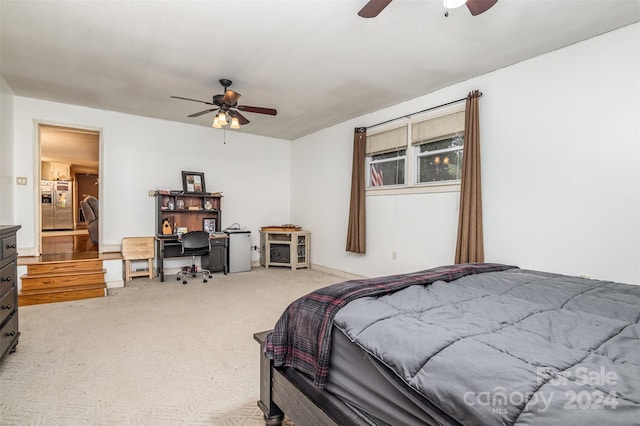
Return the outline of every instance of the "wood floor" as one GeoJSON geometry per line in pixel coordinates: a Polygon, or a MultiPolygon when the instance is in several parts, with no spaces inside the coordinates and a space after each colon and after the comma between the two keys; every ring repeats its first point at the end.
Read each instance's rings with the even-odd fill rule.
{"type": "Polygon", "coordinates": [[[98,246],[90,240],[88,234],[80,234],[78,235],[59,235],[51,236],[43,235],[42,240],[42,247],[41,251],[42,255],[69,254],[75,254],[98,253],[98,246]]]}
{"type": "Polygon", "coordinates": [[[49,235],[43,233],[42,240],[41,255],[33,257],[18,257],[18,264],[26,265],[36,263],[96,259],[102,259],[104,260],[117,258],[121,258],[121,253],[109,253],[100,255],[98,252],[98,246],[89,239],[88,234],[62,235],[49,235]]]}
{"type": "Polygon", "coordinates": [[[121,253],[98,254],[98,246],[91,241],[86,230],[64,232],[60,231],[42,233],[41,255],[32,257],[18,257],[18,265],[25,265],[27,273],[21,276],[21,290],[18,296],[19,306],[84,299],[96,297],[104,297],[106,293],[105,270],[102,260],[122,259],[121,253]]]}

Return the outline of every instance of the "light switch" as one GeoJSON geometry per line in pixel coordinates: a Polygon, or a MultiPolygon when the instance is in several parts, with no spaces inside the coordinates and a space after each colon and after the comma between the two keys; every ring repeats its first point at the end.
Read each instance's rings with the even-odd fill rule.
{"type": "Polygon", "coordinates": [[[27,177],[16,177],[17,185],[27,185],[27,177]]]}

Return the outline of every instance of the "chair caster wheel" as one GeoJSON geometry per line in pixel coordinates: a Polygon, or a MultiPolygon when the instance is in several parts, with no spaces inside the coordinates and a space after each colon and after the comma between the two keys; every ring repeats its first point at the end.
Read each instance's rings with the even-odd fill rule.
{"type": "Polygon", "coordinates": [[[179,281],[181,279],[178,275],[178,277],[176,277],[176,280],[179,281]]]}
{"type": "Polygon", "coordinates": [[[183,285],[188,283],[187,282],[185,279],[183,282],[182,280],[182,283],[183,285]]]}
{"type": "Polygon", "coordinates": [[[204,279],[203,282],[206,283],[209,281],[206,279],[204,279]]]}

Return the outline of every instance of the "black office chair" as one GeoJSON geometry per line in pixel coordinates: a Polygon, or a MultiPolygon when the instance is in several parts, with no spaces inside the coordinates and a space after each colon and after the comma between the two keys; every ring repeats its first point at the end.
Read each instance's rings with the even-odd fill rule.
{"type": "Polygon", "coordinates": [[[184,270],[177,274],[177,280],[183,279],[182,284],[187,284],[186,278],[190,275],[194,277],[199,274],[203,274],[203,282],[206,283],[208,278],[212,278],[211,271],[203,269],[196,273],[195,256],[208,255],[211,249],[209,237],[209,233],[204,231],[193,231],[184,234],[180,237],[181,247],[181,253],[184,255],[192,255],[192,265],[190,269],[186,271],[184,270]]]}

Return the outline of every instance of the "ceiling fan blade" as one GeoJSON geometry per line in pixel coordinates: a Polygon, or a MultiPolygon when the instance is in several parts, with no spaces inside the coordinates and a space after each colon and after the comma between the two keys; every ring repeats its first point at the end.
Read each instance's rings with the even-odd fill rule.
{"type": "Polygon", "coordinates": [[[240,94],[228,88],[225,92],[223,100],[225,104],[232,106],[236,104],[238,100],[241,96],[240,94]]]}
{"type": "Polygon", "coordinates": [[[232,117],[237,117],[240,125],[245,125],[249,123],[250,121],[239,112],[234,110],[230,110],[229,112],[232,117]]]}
{"type": "Polygon", "coordinates": [[[473,16],[475,16],[485,12],[496,4],[498,0],[467,0],[466,4],[469,10],[473,16]]]}
{"type": "Polygon", "coordinates": [[[198,102],[207,104],[212,105],[216,105],[210,102],[193,99],[176,96],[171,96],[171,98],[180,99],[185,100],[198,102]]]}
{"type": "Polygon", "coordinates": [[[370,0],[358,13],[358,15],[364,18],[369,18],[376,17],[392,0],[370,0]]]}
{"type": "Polygon", "coordinates": [[[201,111],[187,116],[190,117],[197,117],[213,111],[215,111],[218,109],[210,109],[208,110],[201,111]]]}
{"type": "Polygon", "coordinates": [[[237,107],[239,110],[247,112],[258,113],[262,114],[273,115],[273,116],[277,115],[277,109],[250,106],[242,105],[237,107]]]}

